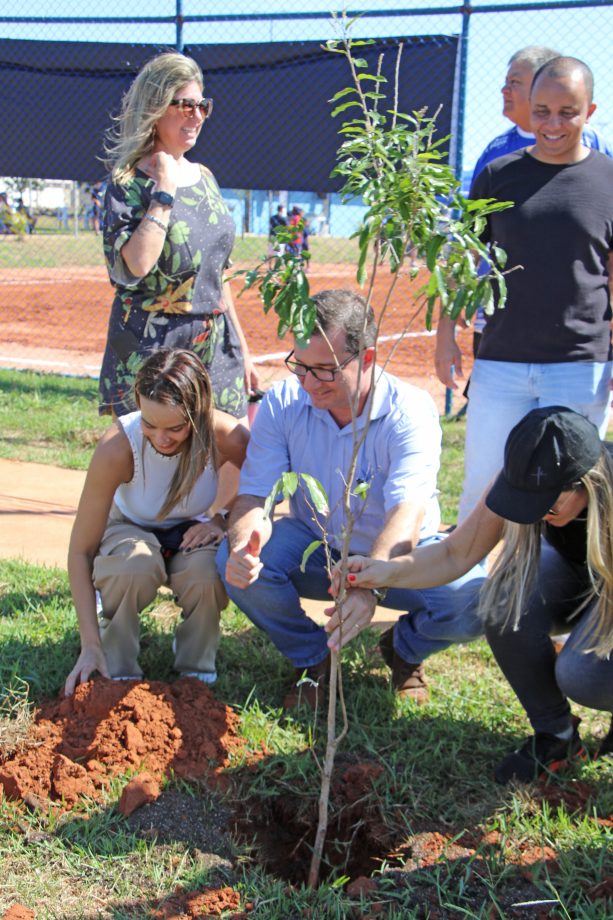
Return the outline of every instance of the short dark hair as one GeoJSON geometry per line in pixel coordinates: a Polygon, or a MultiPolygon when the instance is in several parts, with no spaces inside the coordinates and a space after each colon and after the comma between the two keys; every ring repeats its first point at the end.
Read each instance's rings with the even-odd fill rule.
{"type": "Polygon", "coordinates": [[[347,352],[355,354],[359,353],[361,341],[365,347],[374,346],[376,341],[376,323],[373,309],[361,295],[349,289],[334,289],[320,292],[314,295],[313,299],[316,309],[316,332],[322,332],[328,335],[338,330],[344,332],[347,352]]]}
{"type": "Polygon", "coordinates": [[[591,104],[593,99],[594,81],[593,72],[587,64],[578,58],[564,56],[560,56],[549,61],[541,66],[534,75],[531,87],[531,95],[538,80],[543,76],[547,76],[554,79],[568,76],[574,72],[579,71],[582,77],[588,97],[588,103],[591,104]]]}

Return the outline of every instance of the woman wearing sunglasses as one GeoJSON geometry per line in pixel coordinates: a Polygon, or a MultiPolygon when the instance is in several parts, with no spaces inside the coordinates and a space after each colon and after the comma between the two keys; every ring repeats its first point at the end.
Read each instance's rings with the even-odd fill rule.
{"type": "MultiPolygon", "coordinates": [[[[528,716],[535,734],[496,767],[495,776],[499,782],[532,780],[585,753],[567,698],[587,707],[613,712],[613,479],[612,446],[601,443],[597,428],[584,417],[565,407],[553,407],[534,409],[511,431],[505,446],[504,468],[469,517],[445,540],[387,562],[354,556],[349,561],[348,588],[407,587],[417,589],[443,584],[459,577],[503,540],[502,548],[481,593],[480,607],[491,649],[528,716]],[[571,632],[558,656],[550,637],[571,632]]],[[[327,626],[330,647],[339,649],[365,622],[356,623],[333,614],[327,626]]],[[[613,754],[613,724],[600,746],[599,756],[613,754]]]]}
{"type": "Polygon", "coordinates": [[[162,53],[146,63],[123,98],[121,112],[107,138],[107,165],[112,173],[104,203],[104,249],[111,281],[115,290],[100,380],[100,412],[122,415],[135,409],[132,394],[135,375],[146,356],[163,345],[190,349],[199,355],[209,372],[217,407],[241,419],[246,413],[246,390],[256,389],[258,382],[224,274],[234,242],[235,226],[215,179],[207,168],[186,158],[213,109],[213,100],[203,97],[203,76],[196,62],[180,53],[162,53]]]}

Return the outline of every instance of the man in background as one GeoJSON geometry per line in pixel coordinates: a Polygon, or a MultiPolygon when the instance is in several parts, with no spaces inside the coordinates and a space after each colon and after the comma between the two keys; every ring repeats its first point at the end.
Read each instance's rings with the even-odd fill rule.
{"type": "Polygon", "coordinates": [[[592,71],[583,61],[569,57],[558,57],[545,64],[535,75],[531,91],[531,123],[535,132],[535,144],[490,162],[474,180],[470,198],[514,202],[512,207],[488,216],[483,239],[502,248],[507,254],[507,306],[488,317],[471,377],[465,448],[465,476],[459,516],[466,517],[503,463],[503,447],[510,430],[531,409],[560,404],[587,416],[605,436],[609,414],[611,367],[611,310],[609,288],[613,258],[613,160],[583,143],[584,127],[594,112],[592,71]]]}
{"type": "MultiPolygon", "coordinates": [[[[558,52],[546,46],[528,46],[514,53],[509,61],[505,81],[501,90],[503,98],[502,114],[513,123],[511,127],[488,143],[477,161],[472,178],[471,186],[486,166],[492,161],[533,144],[535,140],[531,127],[531,115],[530,92],[535,73],[548,62],[560,56],[558,52]]],[[[437,331],[435,365],[437,376],[445,386],[453,390],[459,390],[454,378],[463,379],[461,352],[455,340],[455,321],[446,316],[440,316],[437,331]]],[[[582,130],[582,144],[587,148],[597,150],[613,158],[613,147],[587,122],[582,130]]],[[[473,319],[473,357],[477,357],[480,341],[486,321],[485,313],[479,308],[473,319]]],[[[463,497],[460,510],[461,519],[472,510],[473,500],[465,502],[463,497]]],[[[481,273],[485,274],[488,269],[487,262],[481,265],[481,273]]],[[[468,396],[468,386],[464,392],[468,396]]]]}

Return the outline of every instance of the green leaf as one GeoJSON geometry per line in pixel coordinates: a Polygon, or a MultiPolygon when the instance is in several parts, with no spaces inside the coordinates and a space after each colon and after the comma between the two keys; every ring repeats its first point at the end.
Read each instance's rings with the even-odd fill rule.
{"type": "Polygon", "coordinates": [[[426,249],[426,261],[427,267],[430,272],[433,272],[436,265],[437,258],[440,251],[446,240],[446,237],[441,235],[435,235],[429,242],[426,249]]]}
{"type": "Polygon", "coordinates": [[[497,263],[500,268],[505,268],[507,261],[507,254],[505,250],[500,247],[496,245],[492,245],[491,250],[492,254],[496,260],[497,263]]]}
{"type": "Polygon", "coordinates": [[[370,80],[379,83],[383,82],[387,82],[387,78],[381,74],[375,75],[366,73],[362,73],[357,75],[358,81],[365,81],[370,80]]]}
{"type": "Polygon", "coordinates": [[[317,511],[321,514],[325,514],[329,513],[329,507],[326,493],[320,482],[314,477],[309,474],[301,473],[300,475],[307,488],[312,501],[317,511]]]}
{"type": "Polygon", "coordinates": [[[369,488],[369,483],[365,482],[359,482],[355,487],[353,491],[354,495],[360,499],[365,500],[367,496],[369,488]]]}
{"type": "Polygon", "coordinates": [[[306,568],[306,564],[311,555],[323,544],[323,540],[315,540],[310,543],[304,550],[300,566],[300,570],[303,574],[306,568]]]}
{"type": "Polygon", "coordinates": [[[295,472],[284,472],[281,477],[283,493],[285,499],[287,499],[294,495],[298,486],[299,478],[299,474],[295,472]]]}
{"type": "Polygon", "coordinates": [[[502,309],[506,306],[507,294],[507,288],[506,281],[502,274],[497,276],[497,280],[499,292],[498,301],[497,305],[498,309],[502,309]]]}
{"type": "Polygon", "coordinates": [[[272,510],[276,502],[277,497],[282,490],[282,477],[276,480],[271,491],[267,497],[264,505],[263,512],[265,517],[270,518],[272,510]]]}
{"type": "Polygon", "coordinates": [[[328,101],[331,103],[350,94],[356,94],[358,90],[353,87],[346,87],[338,92],[328,101]]]}
{"type": "Polygon", "coordinates": [[[331,117],[334,117],[352,107],[357,107],[361,108],[361,103],[357,100],[352,100],[347,102],[343,103],[335,108],[331,113],[331,117]]]}

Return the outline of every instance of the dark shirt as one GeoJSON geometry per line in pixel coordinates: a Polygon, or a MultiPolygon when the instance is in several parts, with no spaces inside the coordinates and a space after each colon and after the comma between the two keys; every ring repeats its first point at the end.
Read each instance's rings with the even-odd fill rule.
{"type": "Polygon", "coordinates": [[[587,566],[587,509],[576,518],[563,527],[555,527],[545,522],[544,535],[546,541],[566,560],[575,564],[583,566],[587,566]]]}
{"type": "Polygon", "coordinates": [[[287,226],[287,221],[285,217],[278,214],[274,214],[270,219],[270,235],[272,238],[275,234],[277,227],[282,226],[287,226]]]}
{"type": "MultiPolygon", "coordinates": [[[[545,522],[543,533],[546,541],[558,551],[563,558],[572,563],[587,567],[587,507],[579,516],[563,527],[555,527],[545,522]]],[[[613,460],[613,444],[608,442],[604,444],[613,460]]]]}
{"type": "Polygon", "coordinates": [[[593,149],[581,162],[562,165],[543,163],[524,150],[499,158],[488,164],[473,182],[471,197],[515,202],[513,207],[488,217],[484,239],[498,243],[508,254],[507,269],[516,268],[506,275],[508,294],[506,309],[496,310],[489,318],[478,350],[481,359],[529,363],[588,361],[604,362],[610,359],[610,326],[611,314],[608,283],[608,257],[613,244],[613,161],[593,149]]]}

